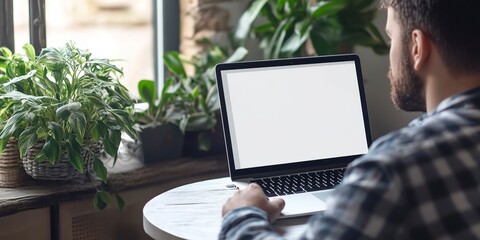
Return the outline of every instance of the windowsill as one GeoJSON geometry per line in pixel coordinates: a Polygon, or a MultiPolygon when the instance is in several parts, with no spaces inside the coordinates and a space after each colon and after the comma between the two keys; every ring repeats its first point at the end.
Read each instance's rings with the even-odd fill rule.
{"type": "MultiPolygon", "coordinates": [[[[200,158],[185,158],[166,161],[147,165],[135,159],[119,158],[113,168],[108,169],[109,173],[109,180],[118,192],[154,184],[166,183],[175,180],[201,176],[212,178],[224,176],[228,176],[227,163],[224,155],[219,155],[200,158]]],[[[94,184],[85,177],[78,179],[65,182],[59,181],[42,181],[30,179],[24,186],[13,188],[0,188],[0,217],[16,213],[24,210],[41,208],[55,205],[59,202],[92,197],[95,191],[94,184]]]]}

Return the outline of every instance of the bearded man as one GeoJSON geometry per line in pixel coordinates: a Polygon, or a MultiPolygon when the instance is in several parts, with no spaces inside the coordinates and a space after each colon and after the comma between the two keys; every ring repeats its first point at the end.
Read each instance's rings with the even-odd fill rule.
{"type": "MultiPolygon", "coordinates": [[[[380,7],[387,10],[386,32],[391,40],[389,77],[391,84],[391,97],[395,105],[402,110],[426,112],[406,127],[378,139],[371,147],[368,153],[352,162],[348,167],[342,183],[337,186],[327,205],[327,210],[311,217],[302,239],[480,239],[480,0],[380,0],[380,7]]],[[[219,239],[273,239],[282,238],[270,225],[279,215],[285,203],[280,199],[269,201],[258,185],[253,184],[245,189],[237,192],[225,204],[222,211],[224,217],[219,239]]]]}

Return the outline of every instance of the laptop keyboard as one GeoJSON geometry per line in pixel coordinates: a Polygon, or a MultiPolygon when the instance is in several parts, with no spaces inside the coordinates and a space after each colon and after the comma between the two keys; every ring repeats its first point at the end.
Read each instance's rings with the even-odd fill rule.
{"type": "Polygon", "coordinates": [[[295,194],[314,191],[326,189],[330,189],[339,184],[342,180],[345,169],[343,167],[342,169],[326,170],[322,171],[305,173],[281,176],[277,177],[257,179],[250,181],[252,183],[256,183],[261,186],[263,190],[268,197],[279,196],[290,194],[295,194]]]}

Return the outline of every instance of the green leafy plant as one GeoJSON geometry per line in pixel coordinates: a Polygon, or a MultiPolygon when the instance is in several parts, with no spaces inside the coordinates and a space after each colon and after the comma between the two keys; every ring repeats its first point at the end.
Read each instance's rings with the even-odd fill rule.
{"type": "MultiPolygon", "coordinates": [[[[0,75],[1,87],[0,106],[2,106],[0,140],[0,153],[4,148],[8,139],[13,138],[17,140],[21,157],[26,156],[27,151],[38,142],[44,142],[42,149],[36,157],[37,162],[47,160],[53,165],[59,162],[63,151],[67,152],[69,162],[81,173],[85,171],[84,167],[85,163],[81,155],[83,146],[95,143],[101,142],[106,153],[116,161],[118,148],[121,140],[121,131],[124,131],[133,138],[137,135],[133,127],[134,123],[132,119],[133,109],[133,103],[127,89],[118,81],[123,72],[107,59],[92,58],[91,53],[85,50],[79,49],[71,42],[60,48],[46,48],[36,57],[31,44],[24,45],[25,55],[13,54],[6,48],[1,48],[0,67],[0,75]]],[[[93,172],[100,178],[104,184],[108,184],[107,177],[107,171],[102,161],[96,155],[93,160],[93,172]]],[[[104,208],[111,200],[109,193],[98,189],[95,198],[95,207],[104,208]]]]}
{"type": "Polygon", "coordinates": [[[351,51],[351,47],[358,45],[370,47],[378,54],[387,54],[388,46],[377,28],[373,23],[376,12],[375,5],[375,0],[254,0],[241,17],[233,37],[236,46],[244,46],[247,38],[251,36],[259,40],[266,59],[309,55],[309,45],[315,54],[320,55],[351,51]]]}
{"type": "Polygon", "coordinates": [[[145,79],[138,82],[138,91],[142,102],[136,106],[135,117],[135,127],[138,137],[134,142],[130,139],[124,138],[124,145],[128,151],[145,164],[178,158],[182,157],[185,131],[183,122],[187,120],[184,113],[183,109],[178,107],[180,83],[174,83],[170,77],[163,83],[163,87],[158,95],[156,85],[154,81],[145,79]]]}
{"type": "MultiPolygon", "coordinates": [[[[145,79],[139,81],[138,86],[138,90],[141,100],[149,105],[142,111],[137,111],[135,114],[135,121],[143,127],[155,126],[167,123],[172,123],[176,125],[180,125],[180,121],[185,120],[183,111],[176,107],[177,93],[180,86],[180,83],[173,84],[172,78],[165,80],[161,93],[157,94],[155,81],[151,80],[145,79]]],[[[186,131],[183,127],[182,132],[186,131]]]]}
{"type": "Polygon", "coordinates": [[[179,84],[179,88],[177,94],[179,98],[176,108],[182,109],[185,116],[180,123],[180,127],[188,132],[199,131],[199,149],[205,151],[209,150],[211,145],[211,141],[206,135],[207,131],[212,131],[217,122],[217,118],[219,111],[219,103],[215,78],[215,65],[224,62],[234,62],[242,60],[248,52],[245,48],[239,47],[230,55],[227,49],[219,46],[211,44],[208,50],[190,59],[182,59],[179,53],[174,51],[165,53],[164,58],[165,65],[169,71],[170,75],[167,82],[171,81],[175,84],[179,84]],[[187,74],[184,64],[193,66],[194,72],[191,74],[187,74]]]}

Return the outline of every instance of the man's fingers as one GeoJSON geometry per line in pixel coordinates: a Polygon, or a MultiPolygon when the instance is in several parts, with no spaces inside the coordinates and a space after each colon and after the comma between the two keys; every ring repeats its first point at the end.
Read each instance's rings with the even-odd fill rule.
{"type": "Polygon", "coordinates": [[[285,202],[284,200],[280,198],[275,198],[277,199],[271,199],[268,204],[269,208],[268,206],[267,212],[269,216],[269,220],[273,222],[274,221],[280,216],[281,212],[285,206],[285,202]]]}
{"type": "Polygon", "coordinates": [[[265,194],[260,186],[256,184],[250,184],[247,188],[237,191],[232,197],[227,200],[222,209],[222,216],[226,215],[229,212],[237,208],[248,206],[252,206],[257,207],[267,212],[270,221],[274,221],[280,216],[281,212],[285,205],[285,201],[280,198],[269,200],[265,194]]]}
{"type": "Polygon", "coordinates": [[[270,200],[270,204],[272,204],[277,209],[280,211],[285,207],[285,203],[284,199],[280,198],[277,198],[270,200]]]}

